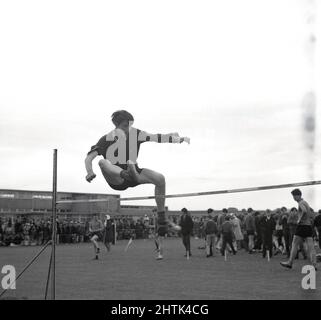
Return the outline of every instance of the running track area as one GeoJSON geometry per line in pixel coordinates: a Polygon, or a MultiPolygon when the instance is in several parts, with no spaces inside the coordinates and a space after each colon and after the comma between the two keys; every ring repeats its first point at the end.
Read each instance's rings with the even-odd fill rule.
{"type": "MultiPolygon", "coordinates": [[[[303,260],[296,260],[292,270],[282,268],[278,263],[286,257],[278,255],[269,262],[258,253],[250,255],[242,250],[236,256],[228,255],[227,260],[216,252],[216,257],[206,258],[205,250],[197,249],[204,244],[201,240],[192,239],[192,256],[189,261],[184,256],[184,250],[180,239],[172,238],[165,241],[164,261],[155,261],[156,252],[153,240],[134,240],[126,253],[125,249],[127,241],[118,241],[109,254],[101,244],[100,261],[93,260],[93,250],[91,244],[58,245],[56,249],[56,299],[80,299],[133,300],[168,299],[172,300],[199,299],[211,300],[222,299],[302,299],[321,300],[321,287],[320,270],[316,276],[316,290],[304,290],[301,286],[301,281],[304,276],[301,272],[303,266],[308,262],[303,260]]],[[[18,281],[15,290],[10,290],[1,298],[8,299],[44,299],[47,274],[51,249],[50,246],[22,276],[18,281]]],[[[14,265],[18,274],[27,263],[39,251],[41,247],[21,247],[0,247],[0,271],[4,265],[14,265]]]]}

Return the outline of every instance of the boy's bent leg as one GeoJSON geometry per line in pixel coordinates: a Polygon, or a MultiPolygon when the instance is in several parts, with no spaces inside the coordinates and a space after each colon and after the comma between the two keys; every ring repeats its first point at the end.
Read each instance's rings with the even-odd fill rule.
{"type": "Polygon", "coordinates": [[[144,168],[140,174],[139,173],[138,182],[140,184],[145,184],[149,183],[155,185],[155,199],[158,211],[161,212],[165,210],[165,200],[166,184],[165,177],[161,174],[155,171],[148,169],[144,168]]]}
{"type": "Polygon", "coordinates": [[[297,253],[298,248],[301,243],[302,245],[302,238],[296,235],[294,235],[292,245],[289,261],[288,259],[288,263],[291,265],[292,265],[294,260],[297,253]]]}
{"type": "Polygon", "coordinates": [[[280,262],[280,264],[284,267],[288,268],[292,268],[292,265],[294,260],[297,253],[298,247],[302,242],[302,238],[296,235],[294,235],[292,245],[292,247],[289,260],[285,262],[280,262]]]}
{"type": "Polygon", "coordinates": [[[175,224],[169,221],[165,218],[165,201],[166,183],[164,175],[161,174],[155,171],[149,169],[143,168],[140,174],[139,173],[138,182],[140,184],[146,184],[150,183],[155,185],[155,200],[157,207],[158,217],[160,225],[163,225],[168,223],[171,227],[175,227],[175,224]]]}
{"type": "Polygon", "coordinates": [[[121,171],[122,173],[123,169],[115,165],[111,164],[111,162],[110,161],[105,159],[101,159],[98,164],[99,164],[101,171],[106,181],[111,184],[115,185],[119,185],[123,183],[125,181],[124,180],[121,176],[121,171]]]}

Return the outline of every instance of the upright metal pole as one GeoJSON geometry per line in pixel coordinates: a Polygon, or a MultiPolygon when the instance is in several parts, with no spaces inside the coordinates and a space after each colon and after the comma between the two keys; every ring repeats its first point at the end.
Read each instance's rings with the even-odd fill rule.
{"type": "Polygon", "coordinates": [[[52,284],[52,300],[55,300],[56,294],[56,290],[55,286],[56,282],[55,258],[56,246],[56,218],[57,196],[57,149],[54,149],[53,162],[53,183],[52,204],[52,262],[51,260],[52,266],[52,278],[51,276],[52,284]]]}

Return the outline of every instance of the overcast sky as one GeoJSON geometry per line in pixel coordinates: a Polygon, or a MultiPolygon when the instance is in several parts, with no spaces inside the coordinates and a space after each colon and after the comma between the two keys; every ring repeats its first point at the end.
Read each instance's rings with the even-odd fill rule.
{"type": "MultiPolygon", "coordinates": [[[[315,90],[318,102],[319,92],[315,85],[320,82],[319,38],[320,23],[316,18],[320,11],[313,0],[252,0],[206,1],[198,0],[70,1],[1,1],[0,9],[0,188],[44,190],[52,190],[52,149],[58,148],[58,190],[63,191],[115,193],[105,182],[95,161],[93,166],[98,177],[90,184],[85,181],[84,159],[89,149],[103,135],[112,129],[110,116],[116,109],[126,109],[135,116],[135,127],[154,133],[178,132],[191,138],[191,144],[176,145],[147,143],[142,146],[138,161],[139,165],[161,172],[166,176],[168,193],[181,193],[288,183],[321,179],[320,107],[315,110],[315,145],[313,153],[307,146],[309,139],[303,129],[305,114],[303,103],[306,93],[315,90]],[[309,168],[314,165],[314,178],[309,168]],[[313,35],[316,42],[308,41],[313,35]]],[[[216,196],[170,199],[166,203],[172,210],[185,206],[191,209],[219,208],[233,206],[261,209],[295,205],[289,194],[290,189],[216,196]]],[[[302,188],[305,197],[316,209],[321,208],[321,186],[302,188]]],[[[153,187],[144,185],[122,192],[121,196],[153,195],[153,187]]],[[[154,201],[140,201],[139,204],[151,205],[154,201]]]]}

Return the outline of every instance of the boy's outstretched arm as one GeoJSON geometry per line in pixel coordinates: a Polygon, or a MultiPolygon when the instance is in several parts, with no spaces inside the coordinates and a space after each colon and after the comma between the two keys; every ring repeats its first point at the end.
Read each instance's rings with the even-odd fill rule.
{"type": "Polygon", "coordinates": [[[145,132],[141,132],[141,135],[140,140],[143,141],[149,141],[161,143],[181,143],[185,142],[189,144],[190,144],[190,138],[186,137],[180,137],[178,133],[160,134],[153,134],[145,132]]]}

